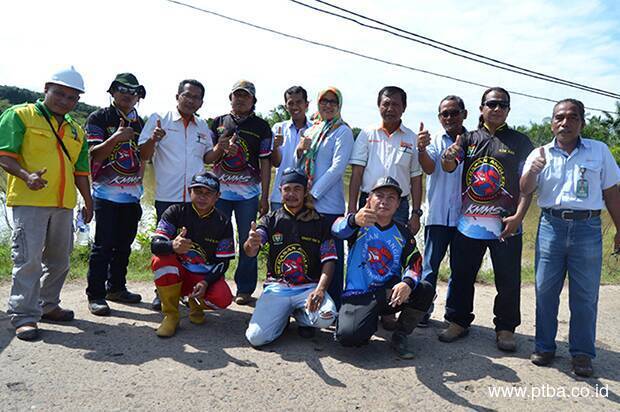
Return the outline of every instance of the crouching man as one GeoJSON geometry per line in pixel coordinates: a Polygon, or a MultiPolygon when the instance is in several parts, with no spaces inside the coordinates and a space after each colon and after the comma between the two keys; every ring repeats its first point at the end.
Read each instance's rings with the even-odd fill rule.
{"type": "Polygon", "coordinates": [[[232,225],[214,206],[220,195],[219,182],[216,176],[209,172],[201,172],[193,176],[189,188],[191,203],[171,205],[163,214],[151,243],[152,265],[156,287],[161,300],[164,318],[156,333],[159,337],[169,337],[174,335],[179,322],[179,301],[181,296],[187,296],[190,310],[189,317],[191,323],[198,324],[204,323],[204,309],[224,309],[232,303],[232,294],[224,278],[229,262],[235,255],[232,225]]]}
{"type": "Polygon", "coordinates": [[[377,330],[378,316],[400,312],[396,329],[393,333],[391,343],[401,358],[408,359],[414,357],[407,338],[426,313],[434,296],[434,289],[428,282],[420,280],[422,260],[414,238],[406,227],[394,221],[393,217],[398,208],[402,191],[397,181],[391,177],[383,177],[377,181],[371,191],[365,206],[356,213],[352,213],[334,222],[332,232],[337,238],[349,240],[350,244],[347,267],[346,284],[342,297],[342,305],[339,311],[336,338],[343,346],[360,346],[366,344],[377,330]]]}
{"type": "Polygon", "coordinates": [[[257,226],[253,221],[244,249],[248,256],[254,257],[265,243],[269,243],[269,252],[267,264],[267,276],[263,293],[257,303],[246,333],[246,338],[252,346],[256,347],[270,343],[280,336],[288,324],[291,314],[296,318],[300,335],[307,338],[312,337],[316,328],[325,328],[333,324],[337,311],[333,301],[326,291],[331,281],[337,256],[329,225],[312,207],[307,190],[307,179],[305,175],[290,167],[282,175],[280,188],[282,195],[283,207],[269,213],[261,218],[257,226]]]}

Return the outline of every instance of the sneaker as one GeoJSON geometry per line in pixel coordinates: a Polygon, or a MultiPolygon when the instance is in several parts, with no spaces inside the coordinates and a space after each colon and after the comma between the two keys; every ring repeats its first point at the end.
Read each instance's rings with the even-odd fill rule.
{"type": "Polygon", "coordinates": [[[26,341],[32,341],[38,338],[38,328],[36,323],[27,323],[16,328],[15,332],[18,339],[26,341]]]}
{"type": "Polygon", "coordinates": [[[414,359],[414,354],[412,348],[410,348],[408,341],[408,336],[400,332],[393,332],[391,340],[391,344],[392,348],[396,351],[401,359],[414,359]]]}
{"type": "Polygon", "coordinates": [[[142,297],[138,294],[133,293],[127,290],[115,292],[108,292],[105,299],[115,302],[132,304],[141,302],[142,297]]]}
{"type": "Polygon", "coordinates": [[[448,343],[452,342],[467,335],[470,330],[461,326],[455,323],[451,322],[448,327],[448,328],[444,330],[438,335],[438,339],[443,342],[448,343]]]}
{"type": "Polygon", "coordinates": [[[247,305],[251,303],[252,299],[251,294],[245,293],[237,293],[237,294],[234,300],[237,305],[247,305]]]}
{"type": "Polygon", "coordinates": [[[530,359],[532,363],[538,366],[547,366],[551,364],[555,356],[555,352],[535,352],[531,355],[530,359]]]}
{"type": "Polygon", "coordinates": [[[105,299],[97,299],[88,302],[88,308],[91,314],[98,316],[110,316],[110,308],[107,303],[105,299]]]}
{"type": "Polygon", "coordinates": [[[501,330],[496,333],[496,340],[497,348],[503,351],[508,352],[516,352],[516,343],[513,332],[506,330],[501,330]]]}
{"type": "Polygon", "coordinates": [[[392,331],[396,330],[397,326],[397,319],[395,314],[391,314],[389,315],[385,315],[381,316],[381,324],[383,328],[384,329],[388,331],[392,331]]]}
{"type": "Polygon", "coordinates": [[[312,338],[315,336],[315,329],[314,327],[302,326],[298,326],[298,333],[300,337],[305,338],[307,339],[312,338]]]}
{"type": "Polygon", "coordinates": [[[422,328],[429,328],[430,314],[427,313],[422,320],[418,323],[417,327],[422,328]]]}
{"type": "Polygon", "coordinates": [[[41,315],[41,319],[56,322],[66,322],[74,320],[74,312],[70,310],[65,310],[58,306],[53,310],[47,313],[41,315]]]}
{"type": "Polygon", "coordinates": [[[157,311],[161,311],[161,303],[157,290],[155,290],[155,296],[151,304],[151,306],[152,310],[157,311]]]}
{"type": "Polygon", "coordinates": [[[591,358],[585,355],[577,355],[572,358],[572,368],[575,374],[582,377],[591,377],[593,374],[593,368],[591,358]]]}

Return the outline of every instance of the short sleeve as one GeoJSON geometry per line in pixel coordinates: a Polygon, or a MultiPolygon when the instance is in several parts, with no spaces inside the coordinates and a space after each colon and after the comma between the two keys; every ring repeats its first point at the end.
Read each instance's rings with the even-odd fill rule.
{"type": "Polygon", "coordinates": [[[99,110],[90,114],[87,119],[85,127],[86,137],[87,135],[87,141],[89,145],[95,145],[103,142],[106,138],[106,134],[105,130],[106,128],[104,112],[99,110]]]}
{"type": "Polygon", "coordinates": [[[82,146],[74,167],[75,167],[75,175],[79,176],[80,175],[90,175],[89,154],[89,143],[85,135],[82,142],[82,146]]]}
{"type": "Polygon", "coordinates": [[[602,150],[602,161],[601,182],[603,191],[611,187],[620,183],[620,169],[609,149],[608,146],[603,144],[602,150]]]}
{"type": "Polygon", "coordinates": [[[0,117],[0,155],[18,158],[25,133],[25,126],[21,119],[14,109],[8,108],[0,117]]]}
{"type": "Polygon", "coordinates": [[[349,164],[361,166],[366,166],[368,162],[368,140],[369,138],[367,130],[361,130],[354,142],[352,152],[349,160],[349,164]]]}
{"type": "Polygon", "coordinates": [[[273,136],[272,131],[269,126],[265,121],[263,124],[263,129],[261,133],[261,137],[259,151],[259,156],[261,158],[270,156],[272,151],[272,144],[273,136]]]}
{"type": "Polygon", "coordinates": [[[154,113],[149,118],[143,128],[141,132],[138,141],[138,145],[142,145],[148,141],[157,125],[157,120],[161,120],[160,114],[154,113]]]}
{"type": "Polygon", "coordinates": [[[417,140],[417,136],[418,135],[414,134],[412,150],[411,160],[410,165],[410,177],[416,177],[422,175],[422,170],[421,166],[419,162],[419,153],[417,147],[415,143],[417,140]]]}
{"type": "Polygon", "coordinates": [[[260,218],[257,224],[257,231],[261,237],[261,245],[264,245],[268,240],[271,226],[270,222],[272,218],[274,211],[265,215],[260,218]]]}

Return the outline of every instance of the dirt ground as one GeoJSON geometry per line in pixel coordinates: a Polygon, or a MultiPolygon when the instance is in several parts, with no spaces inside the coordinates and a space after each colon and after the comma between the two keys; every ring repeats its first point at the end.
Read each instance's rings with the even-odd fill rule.
{"type": "MultiPolygon", "coordinates": [[[[551,368],[539,368],[530,363],[534,329],[534,289],[530,286],[524,287],[522,295],[522,325],[518,330],[518,353],[506,355],[495,348],[491,309],[495,291],[491,286],[478,286],[476,294],[477,317],[468,337],[452,344],[439,343],[436,335],[444,323],[436,319],[428,329],[416,329],[411,337],[417,350],[416,358],[409,361],[399,360],[388,346],[389,333],[381,329],[369,345],[362,348],[345,348],[333,342],[332,331],[325,330],[308,340],[298,337],[294,323],[277,342],[261,350],[250,348],[243,335],[253,308],[232,305],[226,311],[207,313],[207,322],[200,326],[190,324],[184,309],[177,336],[162,340],[153,333],[162,316],[150,310],[148,304],[126,305],[111,303],[113,314],[107,318],[96,317],[87,312],[83,280],[65,285],[62,306],[76,310],[76,320],[68,324],[41,323],[41,340],[31,343],[16,340],[5,311],[0,312],[0,410],[107,410],[302,410],[452,410],[620,410],[620,404],[620,315],[620,286],[601,287],[598,321],[598,356],[595,362],[595,377],[588,379],[577,378],[570,373],[570,357],[567,346],[568,314],[566,289],[562,297],[558,357],[551,368]]],[[[149,300],[152,296],[152,284],[144,283],[130,286],[149,300]]],[[[441,319],[446,289],[445,283],[441,287],[434,318],[441,319]]],[[[2,301],[8,296],[10,284],[0,285],[2,301]]]]}

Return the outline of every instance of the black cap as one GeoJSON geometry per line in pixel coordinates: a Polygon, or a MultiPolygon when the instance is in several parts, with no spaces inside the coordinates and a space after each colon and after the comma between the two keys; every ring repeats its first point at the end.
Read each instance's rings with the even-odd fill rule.
{"type": "Polygon", "coordinates": [[[308,180],[305,174],[301,171],[297,169],[293,168],[286,168],[283,173],[280,182],[280,186],[291,183],[296,183],[301,185],[305,187],[307,186],[308,180]]]}
{"type": "Polygon", "coordinates": [[[198,173],[193,176],[188,188],[203,187],[208,189],[213,192],[219,192],[220,186],[219,179],[211,172],[207,171],[203,171],[198,173]]]}
{"type": "Polygon", "coordinates": [[[371,190],[371,192],[373,192],[381,188],[385,188],[387,187],[392,188],[396,190],[399,196],[403,195],[402,194],[402,190],[399,184],[396,179],[395,179],[390,176],[386,176],[386,177],[379,178],[371,190]]]}
{"type": "Polygon", "coordinates": [[[146,93],[144,86],[140,85],[136,77],[131,73],[120,73],[119,75],[118,73],[107,91],[113,94],[115,86],[120,84],[129,88],[137,90],[140,97],[143,98],[145,97],[146,93]]]}

